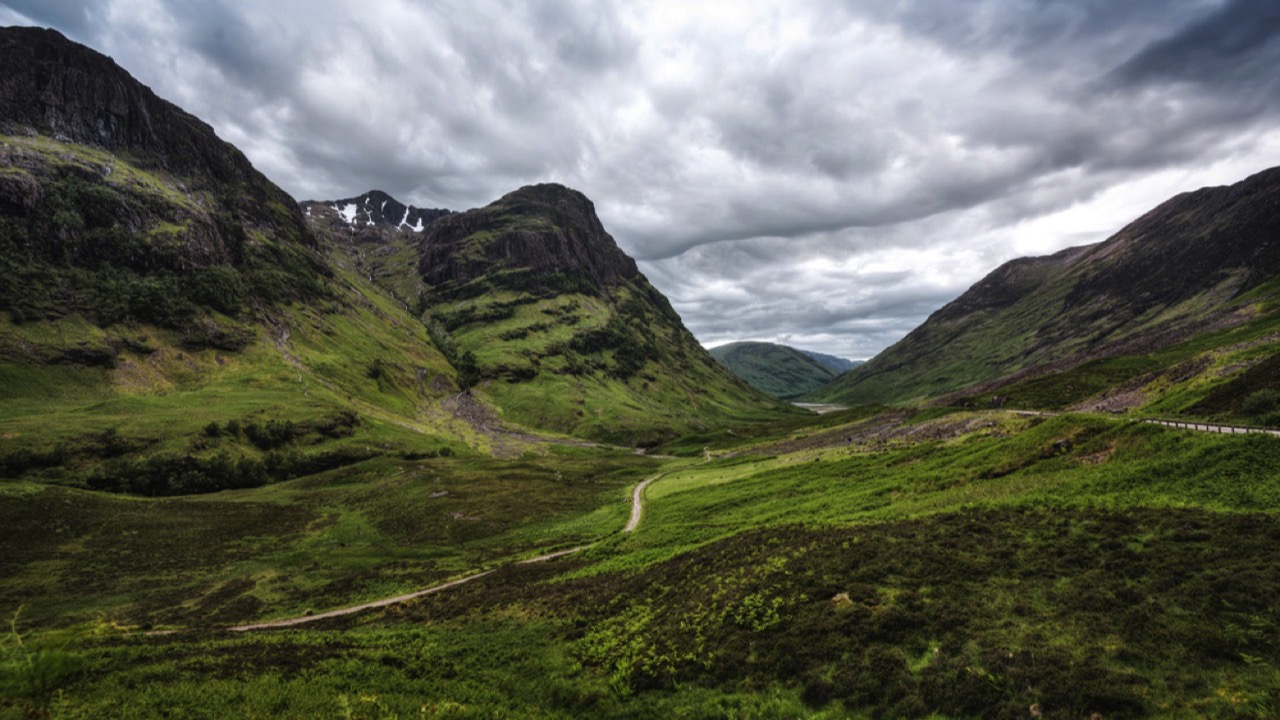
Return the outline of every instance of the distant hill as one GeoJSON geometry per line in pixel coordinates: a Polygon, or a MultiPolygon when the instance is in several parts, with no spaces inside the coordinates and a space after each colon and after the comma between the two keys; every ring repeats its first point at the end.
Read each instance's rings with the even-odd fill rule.
{"type": "Polygon", "coordinates": [[[798,350],[816,360],[837,375],[864,364],[865,361],[859,360],[852,360],[845,358],[807,350],[798,350]]]}
{"type": "MultiPolygon", "coordinates": [[[[1000,388],[1091,366],[1060,382],[1040,381],[1055,385],[1052,402],[1062,405],[1083,401],[1120,381],[1134,384],[1124,406],[1141,405],[1157,395],[1138,391],[1145,376],[1163,369],[1152,353],[1169,351],[1169,361],[1184,362],[1229,337],[1244,337],[1271,321],[1280,282],[1280,170],[1275,167],[1231,186],[1207,188],[1173,197],[1100,244],[1068,249],[1047,257],[1017,259],[1003,265],[933,315],[901,341],[820,391],[815,399],[845,403],[898,403],[958,393],[969,396],[1006,395],[1000,388]]],[[[1239,370],[1259,361],[1265,353],[1259,348],[1232,369],[1239,370]]],[[[1178,383],[1198,374],[1188,367],[1178,383]]],[[[1196,392],[1203,392],[1212,382],[1207,377],[1196,392]]],[[[1207,355],[1201,363],[1218,363],[1207,355]]]]}
{"type": "Polygon", "coordinates": [[[778,344],[762,342],[737,342],[709,349],[710,354],[757,390],[781,398],[793,398],[812,391],[824,385],[836,376],[837,372],[806,352],[778,344]]]}

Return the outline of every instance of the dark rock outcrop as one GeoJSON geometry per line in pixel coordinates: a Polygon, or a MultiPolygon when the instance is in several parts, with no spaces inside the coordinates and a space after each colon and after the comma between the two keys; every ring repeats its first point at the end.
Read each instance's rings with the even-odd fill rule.
{"type": "Polygon", "coordinates": [[[70,41],[53,29],[12,27],[0,29],[0,129],[12,134],[29,128],[62,141],[94,146],[114,151],[129,151],[168,170],[182,174],[197,173],[226,183],[261,178],[241,152],[218,138],[210,126],[157,95],[105,55],[70,41]]]}
{"type": "Polygon", "coordinates": [[[218,138],[210,126],[159,97],[107,57],[45,28],[0,28],[0,166],[0,276],[0,308],[23,318],[51,318],[78,313],[105,325],[131,319],[179,328],[205,307],[232,315],[249,305],[316,297],[329,270],[313,252],[316,242],[293,198],[258,172],[239,150],[218,138]]]}
{"type": "Polygon", "coordinates": [[[557,276],[587,283],[583,290],[604,291],[639,274],[634,260],[625,254],[602,226],[591,201],[579,192],[557,184],[540,184],[519,189],[484,207],[438,219],[423,235],[419,268],[424,281],[443,296],[454,295],[471,282],[505,271],[543,276],[557,276]]]}

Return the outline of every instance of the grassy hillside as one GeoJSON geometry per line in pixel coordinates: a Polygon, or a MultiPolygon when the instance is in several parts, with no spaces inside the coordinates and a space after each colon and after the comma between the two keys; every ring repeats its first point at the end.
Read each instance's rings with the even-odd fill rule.
{"type": "MultiPolygon", "coordinates": [[[[1273,371],[1280,356],[1280,309],[1273,298],[1250,306],[1251,319],[1234,326],[1194,335],[1190,338],[1150,352],[1125,352],[1081,364],[1046,368],[943,398],[951,404],[970,407],[1003,407],[1052,410],[1073,409],[1135,414],[1139,416],[1182,418],[1250,425],[1280,426],[1280,389],[1273,371]]],[[[1271,290],[1263,287],[1260,294],[1269,295],[1271,290]]]]}
{"type": "MultiPolygon", "coordinates": [[[[59,679],[61,708],[102,717],[150,717],[185,709],[301,717],[329,714],[576,717],[755,716],[1024,717],[1033,705],[1042,717],[1267,717],[1273,706],[1277,663],[1274,558],[1280,439],[1198,434],[1093,415],[1036,418],[986,411],[864,417],[838,426],[793,427],[787,435],[706,463],[673,462],[647,493],[648,511],[638,534],[616,537],[576,558],[508,569],[456,589],[381,612],[330,621],[310,629],[231,637],[201,635],[141,636],[105,625],[70,642],[51,630],[28,638],[115,673],[69,673],[59,679]]],[[[200,618],[216,600],[168,617],[200,618]]],[[[361,508],[373,522],[398,502],[361,508]]],[[[314,545],[314,552],[353,553],[333,545],[314,545]]],[[[108,552],[103,570],[122,558],[108,552]]]]}
{"type": "Polygon", "coordinates": [[[601,226],[589,199],[562,186],[544,185],[520,189],[485,207],[436,219],[419,236],[390,228],[363,236],[351,235],[347,228],[314,219],[311,224],[385,289],[400,297],[417,290],[411,303],[439,347],[459,371],[460,382],[510,424],[632,446],[652,446],[684,434],[769,420],[791,412],[786,406],[757,393],[714,361],[689,333],[664,296],[653,287],[601,226]],[[417,249],[417,268],[407,267],[411,247],[417,249]]]}
{"type": "Polygon", "coordinates": [[[1118,355],[1148,354],[1202,333],[1242,324],[1262,312],[1262,302],[1275,295],[1275,280],[1280,273],[1280,239],[1271,220],[1276,199],[1280,197],[1280,169],[1272,169],[1229,187],[1208,188],[1174,197],[1099,245],[1066,250],[1049,257],[1014,260],[993,272],[898,343],[817,394],[821,400],[846,403],[906,402],[933,397],[1018,373],[1061,369],[1118,355]]]}
{"type": "Polygon", "coordinates": [[[737,342],[709,349],[711,355],[754,388],[770,395],[785,399],[799,396],[817,389],[831,380],[837,373],[819,361],[805,353],[786,346],[760,342],[737,342]]]}

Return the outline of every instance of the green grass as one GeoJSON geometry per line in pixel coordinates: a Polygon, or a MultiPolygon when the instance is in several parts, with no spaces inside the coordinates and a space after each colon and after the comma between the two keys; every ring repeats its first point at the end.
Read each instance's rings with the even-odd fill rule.
{"type": "Polygon", "coordinates": [[[1045,374],[954,401],[956,405],[982,408],[992,404],[998,396],[1005,407],[1044,410],[1063,409],[1098,401],[1122,391],[1130,396],[1120,409],[1144,417],[1176,417],[1257,425],[1261,419],[1243,412],[1243,400],[1258,389],[1274,388],[1275,339],[1280,328],[1280,315],[1265,314],[1233,327],[1201,334],[1154,352],[1138,355],[1121,355],[1093,361],[1058,372],[1045,374]]]}
{"type": "Polygon", "coordinates": [[[108,635],[75,646],[89,668],[60,681],[62,695],[42,702],[66,715],[150,717],[162,711],[384,717],[453,712],[482,717],[855,716],[1018,717],[1034,702],[1047,717],[1266,717],[1273,707],[1280,648],[1274,641],[1275,538],[1280,538],[1280,441],[1270,437],[1197,434],[1100,416],[1021,417],[1002,412],[934,411],[911,419],[856,410],[733,440],[738,455],[707,462],[672,460],[647,492],[645,518],[634,536],[611,535],[625,521],[629,488],[654,469],[654,460],[575,447],[514,462],[462,457],[408,462],[381,457],[352,468],[255,489],[179,500],[138,500],[25,484],[7,485],[4,526],[29,549],[3,569],[8,604],[28,603],[31,623],[44,627],[102,616],[131,623],[216,625],[250,617],[289,616],[389,594],[544,549],[604,538],[597,548],[553,563],[505,567],[487,578],[409,604],[298,630],[237,637],[108,635]]]}
{"type": "Polygon", "coordinates": [[[779,419],[791,411],[752,393],[709,358],[682,327],[675,326],[652,305],[639,281],[629,281],[606,297],[574,292],[541,296],[499,288],[477,297],[434,304],[429,319],[446,327],[458,350],[474,352],[482,379],[475,391],[492,401],[508,422],[625,445],[651,446],[684,435],[727,425],[743,425],[779,419]],[[633,345],[644,358],[624,369],[623,352],[633,345]]]}
{"type": "MultiPolygon", "coordinates": [[[[0,645],[0,717],[931,717],[1087,717],[1272,718],[1280,685],[1276,572],[1280,534],[1280,439],[1198,434],[1106,415],[1022,416],[981,408],[991,396],[969,398],[970,406],[906,410],[868,406],[817,416],[758,401],[670,332],[646,326],[663,308],[640,306],[642,285],[619,287],[612,298],[572,291],[541,297],[506,289],[425,309],[448,333],[430,332],[413,310],[412,254],[403,246],[374,262],[330,248],[333,274],[314,303],[276,303],[245,316],[207,318],[252,335],[234,351],[187,344],[183,329],[124,323],[99,327],[76,315],[16,324],[0,313],[0,548],[0,611],[23,611],[0,645]],[[144,498],[85,489],[111,468],[146,470],[148,459],[223,457],[275,467],[266,485],[182,497],[144,498]],[[388,597],[491,568],[490,576],[416,601],[285,631],[230,635],[215,629],[246,621],[292,617],[388,597]],[[495,432],[462,411],[582,436],[655,446],[649,458],[624,450],[495,432]],[[471,349],[483,373],[466,407],[453,361],[471,349]],[[639,531],[623,536],[632,487],[654,474],[639,531]],[[521,565],[513,561],[592,542],[593,548],[552,562],[521,565]],[[245,425],[293,429],[277,444],[256,441],[245,425]],[[319,472],[304,463],[339,456],[342,461],[319,472]],[[649,348],[629,357],[619,337],[649,348]],[[143,635],[146,628],[178,628],[176,635],[143,635]]],[[[1069,408],[1120,387],[1142,395],[1134,415],[1239,418],[1253,393],[1273,388],[1276,319],[1263,315],[1149,354],[1113,357],[997,390],[1011,408],[1069,408]]],[[[989,368],[959,361],[946,372],[977,379],[989,368]]],[[[1045,319],[1029,311],[1016,327],[1034,328],[1045,319]]]]}
{"type": "Polygon", "coordinates": [[[509,463],[483,459],[373,460],[326,473],[258,488],[184,498],[150,500],[25,483],[0,484],[3,542],[8,549],[0,573],[5,579],[0,606],[28,605],[32,622],[73,622],[100,615],[131,624],[205,625],[300,614],[307,609],[328,609],[407,591],[505,559],[589,541],[619,529],[627,518],[626,493],[654,464],[639,457],[597,453],[586,457],[542,456],[509,463]]]}

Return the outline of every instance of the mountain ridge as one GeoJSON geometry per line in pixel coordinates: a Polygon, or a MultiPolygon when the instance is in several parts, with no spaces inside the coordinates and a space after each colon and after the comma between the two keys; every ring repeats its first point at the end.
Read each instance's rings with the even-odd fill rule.
{"type": "Polygon", "coordinates": [[[796,348],[803,353],[816,360],[831,370],[837,375],[852,369],[866,362],[861,360],[853,360],[846,358],[827,354],[814,351],[796,348]]]}
{"type": "Polygon", "coordinates": [[[815,395],[833,402],[905,402],[940,396],[1018,373],[1035,373],[1035,367],[1060,368],[1142,348],[1152,352],[1210,328],[1235,326],[1248,321],[1250,298],[1259,292],[1273,296],[1280,271],[1280,167],[1257,173],[1235,184],[1182,193],[1158,205],[1101,243],[1068,249],[1045,257],[1015,259],[1002,265],[935,313],[899,342],[815,395]]]}
{"type": "Polygon", "coordinates": [[[435,294],[460,296],[477,290],[466,286],[495,269],[541,275],[560,273],[586,273],[585,280],[599,289],[607,289],[640,275],[635,261],[624,253],[604,228],[595,212],[594,205],[584,194],[558,184],[546,183],[518,188],[484,207],[444,217],[430,227],[423,239],[419,272],[435,294]]]}
{"type": "Polygon", "coordinates": [[[345,223],[352,231],[377,226],[421,233],[432,222],[452,212],[446,209],[421,208],[403,204],[386,192],[374,189],[355,197],[329,201],[309,200],[300,201],[299,205],[304,215],[345,223]]]}
{"type": "MultiPolygon", "coordinates": [[[[0,306],[19,320],[82,315],[101,325],[132,319],[190,330],[193,344],[208,324],[220,325],[256,304],[266,305],[321,296],[326,269],[316,254],[316,241],[291,197],[258,172],[239,150],[218,138],[210,126],[154,94],[106,56],[72,42],[55,31],[32,28],[2,28],[0,32],[0,207],[0,306]]],[[[231,331],[215,330],[211,334],[226,338],[231,331]]]]}
{"type": "Polygon", "coordinates": [[[780,404],[757,393],[713,360],[692,336],[666,298],[654,288],[604,228],[585,194],[556,183],[521,187],[480,208],[440,215],[420,233],[391,231],[392,218],[351,232],[312,211],[311,226],[351,253],[363,270],[421,316],[436,342],[475,393],[498,409],[506,420],[533,427],[626,444],[651,445],[685,431],[707,429],[712,424],[785,410],[780,404]]]}

